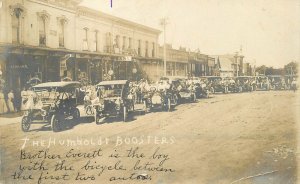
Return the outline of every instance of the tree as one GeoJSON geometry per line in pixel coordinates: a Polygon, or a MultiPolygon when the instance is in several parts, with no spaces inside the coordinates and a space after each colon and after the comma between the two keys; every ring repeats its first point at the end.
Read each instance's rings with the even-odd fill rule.
{"type": "Polygon", "coordinates": [[[298,71],[298,67],[299,63],[295,62],[292,62],[288,63],[288,64],[284,66],[284,70],[286,75],[297,75],[298,71]]]}

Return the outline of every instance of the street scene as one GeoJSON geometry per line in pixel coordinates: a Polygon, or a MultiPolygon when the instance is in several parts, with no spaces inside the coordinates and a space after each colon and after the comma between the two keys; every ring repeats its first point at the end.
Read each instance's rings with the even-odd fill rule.
{"type": "Polygon", "coordinates": [[[299,42],[299,15],[300,9],[296,1],[256,1],[224,2],[219,0],[205,1],[157,0],[147,1],[129,0],[116,2],[112,0],[0,0],[0,184],[34,183],[41,184],[113,183],[194,184],[297,184],[298,135],[299,111],[299,42]]]}
{"type": "MultiPolygon", "coordinates": [[[[12,180],[11,176],[19,163],[15,161],[19,156],[19,148],[25,143],[21,139],[27,138],[31,140],[44,140],[47,148],[49,138],[62,140],[71,139],[75,140],[79,137],[83,139],[89,139],[99,137],[108,138],[114,141],[100,146],[105,150],[106,148],[127,149],[136,144],[130,144],[120,143],[117,147],[115,141],[118,136],[124,138],[131,137],[151,136],[150,142],[139,145],[141,150],[149,152],[159,145],[161,149],[168,153],[171,158],[165,165],[176,172],[163,175],[160,173],[152,175],[153,180],[147,183],[296,183],[296,139],[297,135],[296,128],[296,105],[296,93],[289,91],[262,91],[253,93],[219,94],[207,99],[202,99],[194,103],[179,104],[172,112],[158,112],[142,115],[135,113],[133,118],[127,122],[123,122],[122,119],[108,121],[102,124],[96,124],[93,118],[82,117],[79,124],[71,127],[62,132],[52,133],[50,126],[35,125],[30,132],[25,133],[21,131],[20,119],[15,119],[12,124],[1,126],[1,138],[3,145],[2,157],[7,159],[0,161],[6,166],[2,171],[5,183],[18,183],[19,180],[12,180]],[[155,144],[152,139],[154,136],[165,137],[169,143],[161,144],[155,144]],[[174,138],[174,144],[170,143],[171,136],[174,138]]],[[[59,145],[51,145],[49,150],[53,153],[62,153],[71,147],[59,145]]],[[[93,150],[96,146],[77,146],[72,147],[85,152],[93,150]]],[[[32,151],[42,148],[28,143],[26,149],[32,151]]],[[[83,159],[75,159],[72,164],[79,167],[83,159]]],[[[114,172],[103,175],[104,183],[114,172]]],[[[142,181],[123,181],[123,183],[138,183],[142,181]]],[[[20,180],[24,183],[32,183],[32,181],[20,180]]],[[[74,183],[74,181],[67,182],[63,183],[74,183]]],[[[94,183],[90,181],[85,183],[94,183]]],[[[124,172],[124,176],[128,173],[124,172]]]]}

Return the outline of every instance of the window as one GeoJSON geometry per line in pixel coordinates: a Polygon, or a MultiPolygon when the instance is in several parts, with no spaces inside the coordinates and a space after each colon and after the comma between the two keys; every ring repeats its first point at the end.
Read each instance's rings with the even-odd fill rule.
{"type": "Polygon", "coordinates": [[[122,49],[124,50],[126,47],[126,36],[123,36],[123,40],[122,49]]]}
{"type": "Polygon", "coordinates": [[[59,33],[59,47],[64,47],[65,45],[65,41],[64,37],[65,33],[65,21],[66,20],[62,19],[60,20],[59,21],[59,31],[58,29],[59,33]]]}
{"type": "Polygon", "coordinates": [[[109,31],[107,34],[106,32],[106,50],[105,51],[109,53],[110,52],[112,51],[112,35],[109,31]]]}
{"type": "Polygon", "coordinates": [[[40,16],[39,19],[39,43],[41,46],[45,46],[46,44],[46,17],[44,16],[40,16]]]}
{"type": "Polygon", "coordinates": [[[155,57],[155,43],[153,41],[152,46],[152,57],[155,57]]]}
{"type": "Polygon", "coordinates": [[[132,39],[133,38],[129,37],[129,49],[132,49],[132,39]]]}
{"type": "Polygon", "coordinates": [[[116,48],[120,48],[120,37],[121,36],[117,35],[115,41],[116,48]]]}
{"type": "Polygon", "coordinates": [[[16,8],[13,10],[12,21],[12,42],[15,43],[20,43],[21,23],[21,13],[24,11],[20,8],[16,8]]]}
{"type": "Polygon", "coordinates": [[[83,38],[83,50],[85,51],[89,50],[88,45],[88,30],[90,30],[86,27],[84,28],[83,29],[84,32],[83,35],[84,33],[83,38]]]}
{"type": "Polygon", "coordinates": [[[95,38],[94,43],[94,51],[98,51],[98,30],[95,30],[94,35],[94,40],[95,38]]]}
{"type": "Polygon", "coordinates": [[[141,40],[138,40],[138,55],[141,56],[141,40]]]}
{"type": "Polygon", "coordinates": [[[146,41],[145,44],[145,57],[148,57],[148,41],[146,41]]]}

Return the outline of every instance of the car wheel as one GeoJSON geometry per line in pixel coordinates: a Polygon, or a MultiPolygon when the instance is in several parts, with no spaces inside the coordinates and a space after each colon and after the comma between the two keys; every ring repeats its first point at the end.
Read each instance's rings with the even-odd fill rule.
{"type": "Polygon", "coordinates": [[[167,109],[170,113],[171,109],[171,99],[169,97],[167,100],[167,109]]]}
{"type": "Polygon", "coordinates": [[[21,121],[21,127],[23,132],[28,132],[30,128],[31,124],[30,118],[28,116],[24,116],[21,121]]]}
{"type": "Polygon", "coordinates": [[[99,123],[99,119],[100,119],[96,109],[94,111],[94,115],[95,123],[98,124],[99,123]]]}
{"type": "Polygon", "coordinates": [[[61,129],[61,121],[59,117],[57,116],[59,115],[53,115],[51,118],[51,127],[54,133],[55,132],[59,132],[61,129]]]}
{"type": "MultiPolygon", "coordinates": [[[[73,114],[73,120],[79,120],[80,116],[80,112],[78,108],[75,108],[73,114]]],[[[89,110],[91,114],[93,113],[92,109],[93,108],[89,107],[91,109],[89,110]]]]}
{"type": "Polygon", "coordinates": [[[174,104],[175,106],[178,105],[178,100],[179,100],[177,95],[174,95],[174,104]]]}
{"type": "Polygon", "coordinates": [[[126,106],[124,106],[123,109],[123,121],[126,122],[128,114],[126,106]]]}

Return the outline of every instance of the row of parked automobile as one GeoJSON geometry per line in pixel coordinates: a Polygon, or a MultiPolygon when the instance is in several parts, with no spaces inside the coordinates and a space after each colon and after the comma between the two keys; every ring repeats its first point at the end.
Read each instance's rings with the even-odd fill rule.
{"type": "MultiPolygon", "coordinates": [[[[143,80],[138,83],[133,83],[127,80],[122,80],[102,81],[95,86],[97,99],[93,99],[93,103],[87,106],[86,110],[89,114],[94,116],[96,124],[100,123],[102,119],[112,116],[117,116],[122,117],[123,121],[127,120],[129,114],[135,110],[135,106],[138,98],[142,108],[142,112],[145,114],[155,110],[168,111],[172,111],[176,105],[186,102],[195,102],[197,98],[208,98],[211,94],[221,92],[221,93],[238,92],[250,92],[256,90],[271,90],[270,78],[265,76],[255,77],[248,77],[246,76],[234,78],[229,78],[211,77],[191,78],[188,79],[180,77],[162,77],[155,83],[149,84],[147,81],[143,80]]],[[[83,97],[80,83],[72,81],[63,81],[61,82],[48,82],[35,85],[31,89],[33,95],[28,97],[28,102],[31,102],[31,106],[25,112],[22,118],[21,127],[24,132],[28,132],[32,124],[37,123],[45,123],[50,124],[53,131],[55,132],[63,130],[66,124],[74,123],[78,123],[80,116],[80,112],[77,106],[81,102],[83,97]]],[[[287,89],[289,84],[275,84],[275,89],[287,89]],[[277,85],[282,87],[276,87],[277,85]]],[[[293,87],[291,82],[289,88],[293,87]]]]}

